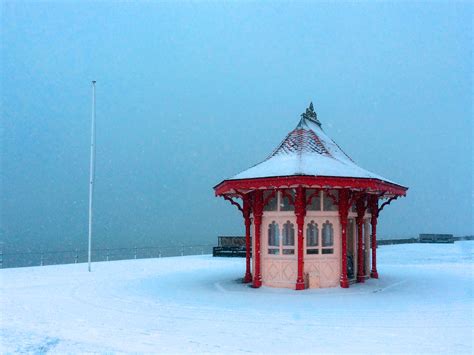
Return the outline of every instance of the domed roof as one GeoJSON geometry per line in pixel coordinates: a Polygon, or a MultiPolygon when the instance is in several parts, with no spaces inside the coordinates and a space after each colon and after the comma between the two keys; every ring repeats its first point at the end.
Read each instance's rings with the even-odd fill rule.
{"type": "Polygon", "coordinates": [[[301,119],[296,128],[290,132],[271,154],[263,161],[236,175],[227,180],[253,179],[257,178],[291,176],[297,175],[335,177],[366,178],[371,178],[393,183],[387,179],[358,166],[323,130],[311,103],[306,112],[301,115],[301,119]]]}

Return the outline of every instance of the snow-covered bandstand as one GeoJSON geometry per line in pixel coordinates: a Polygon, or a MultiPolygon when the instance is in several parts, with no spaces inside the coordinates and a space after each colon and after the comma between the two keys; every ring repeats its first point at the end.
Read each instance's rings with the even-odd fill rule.
{"type": "Polygon", "coordinates": [[[295,129],[289,133],[280,145],[262,162],[221,183],[214,187],[216,196],[222,196],[242,211],[246,228],[246,268],[244,282],[252,282],[254,287],[266,286],[302,289],[308,288],[341,286],[347,288],[351,282],[363,282],[367,277],[378,278],[376,263],[376,229],[379,212],[389,203],[400,196],[405,196],[407,188],[361,168],[330,138],[324,132],[311,103],[295,129]],[[241,199],[241,204],[235,199],[241,199]]]}

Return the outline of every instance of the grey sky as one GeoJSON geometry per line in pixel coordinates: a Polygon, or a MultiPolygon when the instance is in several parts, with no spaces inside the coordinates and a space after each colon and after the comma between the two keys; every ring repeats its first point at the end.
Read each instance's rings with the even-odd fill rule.
{"type": "Polygon", "coordinates": [[[472,4],[466,3],[345,3],[331,4],[311,2],[239,3],[193,3],[31,2],[5,1],[1,2],[1,129],[1,237],[7,248],[42,247],[56,249],[85,246],[87,239],[87,218],[90,100],[90,80],[97,79],[97,176],[95,233],[97,246],[127,246],[214,242],[217,234],[242,234],[242,218],[232,205],[214,197],[212,186],[265,158],[294,126],[311,99],[326,132],[361,166],[409,187],[408,197],[395,202],[382,213],[379,232],[382,236],[411,236],[423,232],[473,233],[472,4]]]}

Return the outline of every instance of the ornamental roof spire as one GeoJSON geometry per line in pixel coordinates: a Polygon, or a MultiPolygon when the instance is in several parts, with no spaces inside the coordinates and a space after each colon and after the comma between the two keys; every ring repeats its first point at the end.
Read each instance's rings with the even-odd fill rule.
{"type": "Polygon", "coordinates": [[[314,107],[312,102],[311,101],[308,108],[306,108],[306,112],[302,113],[301,115],[302,119],[307,119],[315,123],[320,127],[321,127],[321,123],[318,119],[317,117],[317,113],[314,111],[314,107]]]}
{"type": "MultiPolygon", "coordinates": [[[[238,185],[244,180],[253,180],[242,185],[242,189],[252,190],[259,184],[253,184],[257,179],[270,178],[285,178],[299,177],[319,179],[323,177],[331,178],[346,178],[353,179],[348,184],[332,185],[336,188],[346,188],[351,185],[354,179],[363,179],[360,181],[379,181],[387,186],[395,186],[395,195],[405,195],[406,188],[383,177],[359,167],[322,129],[312,102],[302,115],[299,122],[295,129],[291,131],[268,157],[259,163],[224,181],[216,187],[216,194],[234,193],[240,194],[231,188],[223,187],[227,183],[233,182],[238,185]]],[[[307,185],[325,189],[326,185],[307,185]]],[[[275,185],[268,185],[267,189],[274,189],[275,185]]]]}

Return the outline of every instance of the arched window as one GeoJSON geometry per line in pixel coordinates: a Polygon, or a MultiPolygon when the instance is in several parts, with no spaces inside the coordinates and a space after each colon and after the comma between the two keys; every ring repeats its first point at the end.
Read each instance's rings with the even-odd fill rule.
{"type": "Polygon", "coordinates": [[[318,225],[313,221],[312,221],[307,225],[306,232],[306,253],[309,254],[318,254],[319,252],[318,246],[319,244],[319,234],[318,225]]]}
{"type": "Polygon", "coordinates": [[[283,236],[282,241],[283,249],[282,253],[287,255],[291,255],[294,254],[295,237],[295,233],[294,224],[292,223],[288,220],[283,226],[283,236]]]}
{"type": "Polygon", "coordinates": [[[333,226],[327,219],[326,221],[322,227],[322,254],[333,254],[334,239],[334,235],[333,226]]]}
{"type": "Polygon", "coordinates": [[[268,253],[270,254],[279,255],[280,239],[279,232],[279,228],[278,224],[274,221],[272,221],[268,228],[268,253]]]}
{"type": "Polygon", "coordinates": [[[294,224],[289,221],[287,221],[283,226],[283,245],[286,246],[294,246],[294,224]]]}

